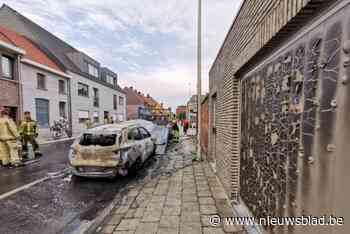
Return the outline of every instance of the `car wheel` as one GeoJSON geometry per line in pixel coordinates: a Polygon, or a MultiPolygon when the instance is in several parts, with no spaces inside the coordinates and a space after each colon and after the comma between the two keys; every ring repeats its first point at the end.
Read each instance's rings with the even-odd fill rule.
{"type": "Polygon", "coordinates": [[[151,156],[155,156],[156,155],[157,145],[154,144],[154,146],[151,156]]]}
{"type": "Polygon", "coordinates": [[[142,167],[143,164],[141,158],[139,157],[128,170],[129,170],[129,174],[135,175],[142,167]]]}

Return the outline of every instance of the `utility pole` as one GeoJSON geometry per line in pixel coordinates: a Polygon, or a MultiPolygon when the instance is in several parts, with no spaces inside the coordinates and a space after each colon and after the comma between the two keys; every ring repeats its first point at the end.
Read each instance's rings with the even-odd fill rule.
{"type": "Polygon", "coordinates": [[[197,56],[197,127],[196,125],[197,133],[197,155],[196,160],[201,160],[201,135],[200,137],[201,131],[201,83],[202,63],[201,58],[202,60],[202,7],[202,0],[198,0],[198,33],[197,37],[198,41],[197,56]]]}

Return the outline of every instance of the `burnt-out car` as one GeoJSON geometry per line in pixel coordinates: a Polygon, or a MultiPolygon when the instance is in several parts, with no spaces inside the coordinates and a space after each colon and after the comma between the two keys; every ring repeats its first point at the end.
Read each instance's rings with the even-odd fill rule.
{"type": "Polygon", "coordinates": [[[128,174],[132,170],[138,170],[142,165],[155,151],[155,140],[149,131],[149,126],[145,126],[143,121],[127,121],[119,124],[114,124],[102,125],[85,131],[72,145],[69,154],[69,161],[72,173],[77,176],[88,177],[103,177],[112,178],[119,174],[124,175],[128,174]]]}

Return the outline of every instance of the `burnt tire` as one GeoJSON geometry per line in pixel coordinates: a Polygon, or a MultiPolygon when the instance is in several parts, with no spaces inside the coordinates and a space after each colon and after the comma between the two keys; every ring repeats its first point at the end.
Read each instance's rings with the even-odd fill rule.
{"type": "Polygon", "coordinates": [[[128,167],[128,174],[131,175],[136,175],[141,168],[142,168],[143,164],[142,160],[140,159],[142,158],[138,158],[132,165],[133,166],[128,167]]]}

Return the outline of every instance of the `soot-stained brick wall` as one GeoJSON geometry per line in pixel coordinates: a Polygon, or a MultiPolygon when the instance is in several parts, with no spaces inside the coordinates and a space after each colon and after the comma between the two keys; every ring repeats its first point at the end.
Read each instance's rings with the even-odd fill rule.
{"type": "Polygon", "coordinates": [[[326,155],[333,151],[333,137],[335,125],[337,103],[336,98],[337,82],[339,75],[342,38],[342,24],[338,20],[331,24],[322,24],[323,31],[312,34],[307,34],[301,39],[263,65],[246,75],[242,81],[241,117],[240,196],[248,207],[256,217],[295,215],[298,205],[302,213],[306,212],[298,199],[298,187],[304,183],[308,185],[309,190],[317,184],[327,186],[327,179],[310,181],[310,167],[318,160],[317,166],[321,166],[323,178],[329,178],[331,163],[323,163],[326,155]],[[315,147],[315,142],[321,145],[315,147]]]}

